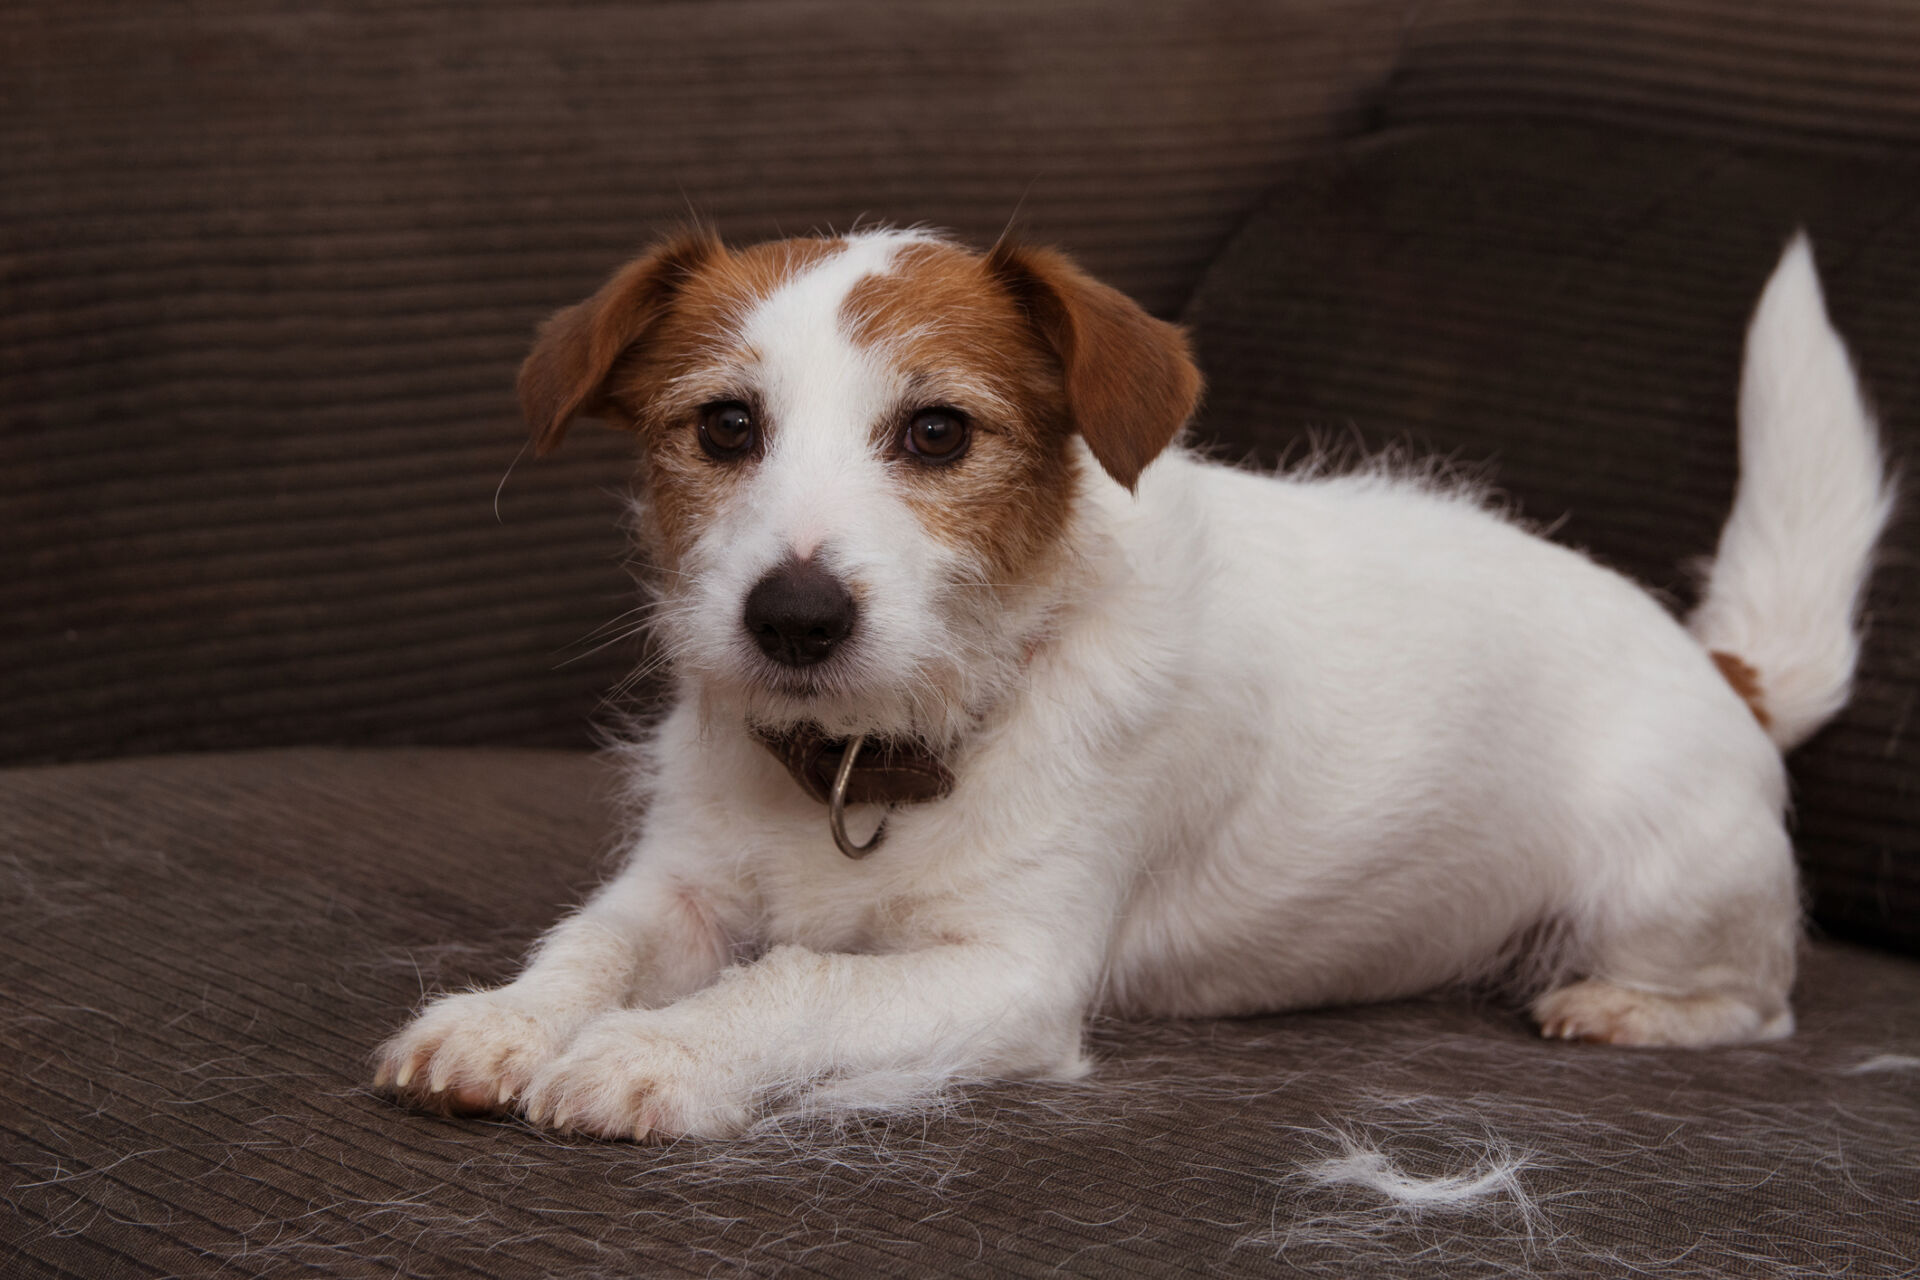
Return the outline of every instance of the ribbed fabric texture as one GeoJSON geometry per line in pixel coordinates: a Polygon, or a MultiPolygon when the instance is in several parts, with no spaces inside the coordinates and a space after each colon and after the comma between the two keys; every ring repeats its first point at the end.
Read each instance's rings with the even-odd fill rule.
{"type": "MultiPolygon", "coordinates": [[[[1731,504],[1736,464],[1735,407],[1743,337],[1750,310],[1794,227],[1809,229],[1836,323],[1851,344],[1897,459],[1920,453],[1920,243],[1913,214],[1920,156],[1850,159],[1580,126],[1483,125],[1410,129],[1322,162],[1301,165],[1212,268],[1188,315],[1211,380],[1202,434],[1233,456],[1300,457],[1311,437],[1372,451],[1398,443],[1490,476],[1526,517],[1684,604],[1693,592],[1685,562],[1710,554],[1731,504]]],[[[1855,699],[1836,723],[1792,757],[1798,832],[1816,919],[1837,932],[1920,950],[1920,591],[1920,523],[1902,519],[1890,533],[1869,600],[1870,627],[1855,699]]]]}
{"type": "Polygon", "coordinates": [[[295,742],[577,743],[636,648],[586,638],[632,605],[614,496],[629,473],[627,441],[586,426],[558,459],[510,467],[522,442],[512,378],[540,317],[583,296],[655,234],[696,212],[744,240],[881,219],[942,225],[984,243],[1015,219],[1162,312],[1172,312],[1285,158],[1327,138],[1384,71],[1407,0],[1296,1],[1253,7],[1221,0],[1145,5],[982,3],[435,4],[416,0],[176,5],[94,2],[11,5],[0,18],[9,74],[0,79],[0,547],[0,762],[295,742]]]}
{"type": "Polygon", "coordinates": [[[1373,119],[1376,125],[1559,118],[1633,125],[1718,138],[1861,150],[1920,143],[1920,9],[1905,0],[1558,0],[1441,0],[1423,7],[1410,26],[1390,86],[1373,119]]]}
{"type": "Polygon", "coordinates": [[[8,927],[0,935],[0,1162],[5,1168],[0,1275],[108,1280],[146,1276],[444,1277],[1241,1275],[1592,1276],[1908,1275],[1920,1229],[1920,1115],[1911,1080],[1920,1052],[1920,967],[1831,944],[1814,949],[1798,994],[1799,1036],[1752,1050],[1667,1053],[1541,1042],[1517,1015],[1455,999],[1242,1020],[1100,1025],[1095,1075],[1083,1086],[1011,1085],[973,1091],[929,1119],[660,1148],[549,1137],[512,1124],[445,1120],[407,1112],[367,1092],[367,1056],[427,991],[509,977],[527,941],[596,877],[610,826],[600,765],[561,752],[308,750],[125,761],[0,772],[8,927]],[[1467,1174],[1506,1154],[1534,1216],[1498,1192],[1465,1210],[1407,1214],[1360,1186],[1316,1187],[1305,1170],[1342,1152],[1342,1134],[1418,1178],[1467,1174]]]}

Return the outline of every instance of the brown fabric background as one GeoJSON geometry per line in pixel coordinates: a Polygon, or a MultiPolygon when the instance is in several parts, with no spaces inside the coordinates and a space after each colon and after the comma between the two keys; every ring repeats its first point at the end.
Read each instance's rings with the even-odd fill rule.
{"type": "Polygon", "coordinates": [[[1913,142],[1920,124],[1920,11],[1898,0],[1852,0],[1811,12],[1795,0],[1602,0],[1577,6],[1510,0],[980,4],[745,3],[602,5],[373,3],[159,5],[88,0],[12,6],[0,19],[11,74],[0,83],[0,546],[0,761],[298,742],[575,743],[634,650],[585,639],[630,603],[615,523],[626,452],[614,435],[581,431],[560,460],[517,467],[493,500],[522,439],[509,397],[512,372],[538,316],[580,295],[657,229],[696,209],[741,238],[847,223],[860,216],[929,220],[984,240],[1013,215],[1164,315],[1183,305],[1201,269],[1291,157],[1357,131],[1426,122],[1568,117],[1848,150],[1913,142]]]}
{"type": "Polygon", "coordinates": [[[1920,10],[1906,0],[1708,0],[1442,0],[1422,7],[1409,27],[1391,82],[1372,120],[1375,126],[1555,119],[1626,124],[1725,140],[1783,142],[1829,150],[1886,148],[1920,142],[1920,10]]]}
{"type": "Polygon", "coordinates": [[[1408,0],[1180,0],[1160,5],[774,1],[628,5],[347,0],[324,4],[65,0],[0,11],[0,271],[0,671],[0,762],[301,742],[584,743],[597,698],[623,675],[634,649],[582,641],[630,605],[614,496],[628,471],[623,439],[582,429],[557,460],[519,465],[494,497],[522,442],[511,382],[539,317],[582,296],[659,230],[696,211],[743,239],[882,218],[930,221],[984,241],[1014,216],[1153,308],[1170,314],[1285,159],[1328,137],[1384,73],[1408,0]]]}
{"type": "Polygon", "coordinates": [[[0,1275],[100,1280],[159,1275],[503,1277],[1272,1274],[1470,1276],[1908,1276],[1920,1237],[1920,971],[1909,961],[1829,944],[1811,956],[1799,995],[1800,1035],[1782,1044],[1715,1052],[1636,1051],[1540,1042],[1516,1014],[1460,1001],[1419,1002],[1262,1019],[1102,1025],[1097,1073],[1085,1087],[1010,1086],[970,1091],[944,1114],[841,1133],[793,1127],[740,1143],[652,1147],[553,1138],[512,1124],[449,1121],[405,1112],[365,1092],[366,1055],[428,987],[508,977],[524,944],[595,876],[610,826],[600,765],[570,753],[418,750],[263,751],[0,772],[8,927],[0,936],[0,1275]],[[1526,1156],[1532,1220],[1498,1199],[1464,1214],[1396,1215],[1359,1189],[1315,1189],[1300,1170],[1339,1152],[1342,1131],[1423,1176],[1465,1172],[1489,1149],[1526,1156]]]}
{"type": "MultiPolygon", "coordinates": [[[[1409,127],[1325,161],[1300,165],[1212,267],[1187,316],[1212,377],[1202,435],[1269,463],[1319,438],[1374,450],[1399,442],[1491,474],[1524,514],[1685,605],[1694,593],[1683,563],[1712,553],[1735,479],[1735,405],[1745,320],[1794,227],[1809,228],[1834,313],[1878,405],[1896,458],[1920,457],[1920,153],[1857,158],[1654,136],[1614,127],[1485,125],[1409,127]]],[[[1889,533],[1868,604],[1871,621],[1855,698],[1837,722],[1792,757],[1800,847],[1816,919],[1838,932],[1920,950],[1920,522],[1907,515],[1889,533]]]]}

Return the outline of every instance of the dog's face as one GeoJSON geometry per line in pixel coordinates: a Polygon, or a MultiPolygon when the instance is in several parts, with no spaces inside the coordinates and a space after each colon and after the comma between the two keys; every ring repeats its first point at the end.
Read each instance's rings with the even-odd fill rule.
{"type": "Polygon", "coordinates": [[[623,268],[597,295],[551,319],[521,371],[521,397],[541,453],[557,445],[574,416],[599,416],[639,434],[645,459],[641,523],[660,601],[656,630],[679,674],[744,703],[751,721],[773,729],[812,720],[830,732],[947,739],[978,712],[1021,659],[1066,556],[1077,495],[1084,483],[1076,432],[1112,479],[1130,487],[1191,414],[1200,386],[1182,336],[1051,252],[1003,249],[981,256],[924,233],[874,232],[845,238],[788,240],[731,252],[707,233],[678,237],[623,268]]]}

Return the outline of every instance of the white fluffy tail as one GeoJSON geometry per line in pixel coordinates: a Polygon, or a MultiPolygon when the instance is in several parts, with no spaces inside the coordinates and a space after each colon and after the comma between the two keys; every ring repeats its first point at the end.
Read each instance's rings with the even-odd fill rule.
{"type": "Polygon", "coordinates": [[[1894,485],[1886,470],[1876,429],[1845,347],[1828,318],[1809,243],[1801,233],[1792,240],[1760,299],[1748,333],[1739,409],[1739,484],[1700,603],[1687,623],[1784,752],[1804,740],[1838,712],[1848,700],[1860,642],[1858,614],[1876,543],[1893,507],[1894,485]]]}

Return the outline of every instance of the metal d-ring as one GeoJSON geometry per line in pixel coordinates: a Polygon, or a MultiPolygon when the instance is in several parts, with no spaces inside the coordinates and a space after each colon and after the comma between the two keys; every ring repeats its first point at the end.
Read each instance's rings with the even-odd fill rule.
{"type": "Polygon", "coordinates": [[[857,860],[864,858],[881,844],[885,833],[886,820],[884,816],[879,827],[864,845],[853,843],[845,828],[845,808],[848,785],[856,759],[864,743],[866,734],[857,734],[848,741],[837,770],[829,801],[830,828],[836,845],[847,858],[857,860]]]}

